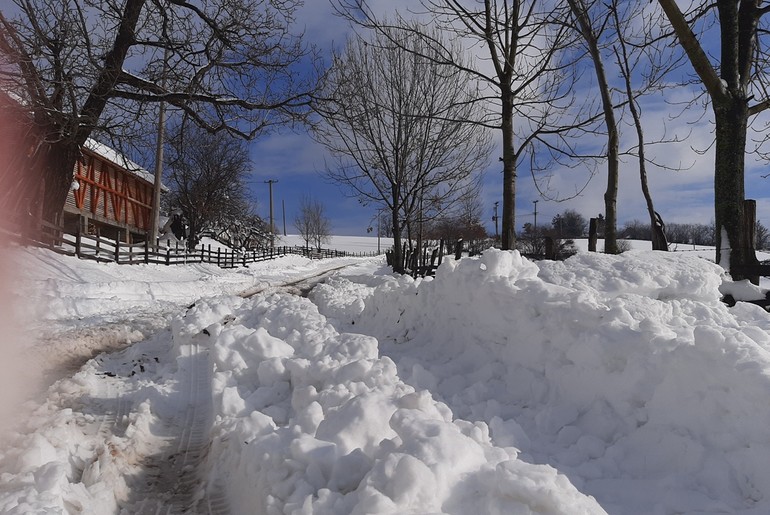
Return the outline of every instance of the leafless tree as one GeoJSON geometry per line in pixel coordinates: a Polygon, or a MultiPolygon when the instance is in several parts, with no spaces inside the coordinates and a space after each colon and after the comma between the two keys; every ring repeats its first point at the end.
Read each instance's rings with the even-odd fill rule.
{"type": "Polygon", "coordinates": [[[589,6],[594,6],[583,0],[567,0],[575,22],[576,28],[580,34],[585,44],[593,66],[601,99],[602,109],[607,137],[606,155],[607,159],[607,188],[604,195],[605,209],[605,236],[604,240],[605,252],[611,254],[619,253],[617,242],[617,201],[619,174],[620,137],[610,85],[605,71],[605,67],[600,45],[601,32],[606,25],[603,21],[596,22],[595,18],[589,12],[589,6]]]}
{"type": "Polygon", "coordinates": [[[323,243],[327,243],[330,239],[331,231],[331,226],[330,221],[326,215],[324,205],[319,201],[310,196],[306,195],[301,198],[300,202],[299,211],[295,218],[295,226],[305,242],[308,249],[312,243],[320,252],[323,243]]]}
{"type": "MultiPolygon", "coordinates": [[[[515,204],[518,163],[527,152],[533,157],[532,147],[538,142],[543,150],[542,155],[556,156],[575,155],[567,134],[581,124],[582,113],[572,110],[574,99],[572,92],[575,77],[569,72],[570,64],[561,58],[569,53],[564,51],[571,43],[572,36],[559,21],[566,17],[569,8],[559,2],[491,0],[467,2],[459,0],[420,0],[420,6],[451,41],[464,41],[481,56],[468,65],[439,38],[421,33],[424,44],[421,56],[452,66],[467,73],[480,84],[484,93],[480,98],[486,109],[484,124],[502,132],[503,193],[502,218],[502,249],[516,248],[515,204]],[[565,113],[575,121],[565,122],[565,113]]],[[[385,35],[393,33],[393,26],[376,16],[365,0],[333,0],[339,12],[355,23],[375,28],[385,35]]],[[[539,168],[532,160],[531,170],[539,168]]],[[[391,44],[399,43],[392,37],[391,44]]]]}
{"type": "Polygon", "coordinates": [[[759,250],[765,250],[770,248],[770,232],[758,219],[756,222],[755,237],[756,239],[755,244],[755,248],[759,250]]]}
{"type": "Polygon", "coordinates": [[[244,142],[226,133],[211,134],[196,126],[181,124],[171,132],[167,155],[166,171],[171,190],[168,201],[171,209],[180,209],[188,225],[187,245],[191,250],[198,244],[201,232],[211,230],[217,232],[229,230],[244,225],[254,226],[251,206],[247,196],[244,182],[251,169],[249,154],[244,142]]]}
{"type": "MultiPolygon", "coordinates": [[[[661,217],[655,211],[648,183],[646,167],[648,161],[638,99],[645,94],[659,91],[666,75],[681,63],[681,59],[666,48],[667,39],[662,37],[659,27],[662,21],[659,10],[649,14],[643,4],[613,1],[608,3],[595,0],[568,0],[572,15],[572,24],[580,35],[596,79],[595,85],[601,100],[601,110],[607,142],[604,153],[608,171],[607,187],[604,195],[605,209],[605,228],[604,233],[605,253],[618,253],[617,215],[617,197],[619,182],[620,158],[623,153],[636,154],[639,162],[642,190],[647,206],[654,235],[652,247],[656,250],[667,250],[661,217]],[[637,135],[635,149],[621,149],[621,124],[627,108],[637,135]],[[634,88],[632,72],[641,68],[642,81],[634,88]],[[613,80],[616,71],[612,65],[616,65],[621,82],[613,80]]],[[[670,143],[679,141],[674,138],[649,143],[670,143]]]]}
{"type": "Polygon", "coordinates": [[[369,40],[358,37],[350,41],[343,53],[335,57],[331,68],[323,80],[323,95],[326,100],[317,108],[324,121],[314,129],[315,137],[335,156],[336,164],[327,168],[328,175],[345,186],[364,203],[374,203],[387,209],[391,214],[396,270],[402,273],[401,236],[404,221],[411,219],[420,211],[446,209],[476,184],[478,173],[486,163],[491,148],[489,132],[481,126],[467,122],[481,116],[475,101],[475,91],[469,88],[467,74],[458,68],[444,66],[435,59],[420,57],[432,51],[414,31],[394,31],[386,35],[379,31],[369,40]],[[406,53],[404,46],[415,51],[406,53]]]}
{"type": "Polygon", "coordinates": [[[770,7],[761,5],[761,0],[738,1],[724,0],[713,2],[694,2],[684,14],[675,0],[658,0],[710,101],[715,120],[715,187],[716,261],[729,268],[734,279],[744,278],[740,268],[757,262],[755,254],[746,239],[744,212],[744,176],[747,145],[747,130],[752,118],[770,107],[766,70],[768,65],[767,50],[768,23],[764,16],[770,12],[770,7]],[[717,49],[707,51],[701,43],[707,39],[717,49]],[[730,262],[724,262],[728,252],[730,262]]]}
{"type": "Polygon", "coordinates": [[[312,79],[300,79],[295,67],[308,55],[299,35],[291,33],[292,17],[301,0],[213,0],[201,3],[182,0],[134,0],[97,2],[81,0],[12,0],[13,6],[0,10],[0,89],[29,111],[29,132],[35,135],[35,143],[23,151],[28,166],[17,168],[17,189],[3,192],[2,203],[14,203],[19,208],[36,195],[42,182],[45,186],[45,216],[50,220],[62,210],[82,144],[93,134],[115,135],[143,121],[163,101],[211,132],[225,132],[251,138],[277,125],[301,119],[307,112],[313,88],[312,79]],[[26,168],[36,173],[19,173],[26,168]]]}
{"type": "Polygon", "coordinates": [[[609,8],[617,43],[613,49],[623,82],[623,87],[637,137],[637,149],[641,187],[645,200],[650,221],[649,232],[653,250],[668,251],[668,244],[663,221],[655,209],[648,182],[647,161],[645,150],[646,143],[641,118],[641,110],[638,104],[638,99],[643,93],[655,89],[671,69],[676,67],[681,59],[676,59],[668,52],[663,56],[660,50],[662,41],[655,37],[653,28],[662,25],[660,15],[646,16],[641,8],[632,4],[621,13],[621,4],[616,0],[612,0],[609,8]],[[633,69],[645,69],[645,83],[641,91],[635,91],[632,82],[633,69]],[[642,41],[636,44],[628,43],[634,32],[633,25],[642,28],[642,41]],[[643,48],[646,52],[637,52],[632,56],[628,48],[643,48]],[[640,24],[634,22],[639,19],[644,21],[640,24]],[[661,61],[665,61],[667,65],[661,65],[661,61]],[[652,34],[652,41],[648,38],[652,34]]]}
{"type": "Polygon", "coordinates": [[[667,233],[670,241],[676,243],[680,243],[698,245],[711,246],[715,245],[715,226],[712,220],[712,224],[672,223],[667,225],[667,233]]]}

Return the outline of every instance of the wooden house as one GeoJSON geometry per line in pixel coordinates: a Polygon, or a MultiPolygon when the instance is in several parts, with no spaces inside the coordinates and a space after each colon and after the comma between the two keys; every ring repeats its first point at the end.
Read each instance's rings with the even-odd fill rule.
{"type": "Polygon", "coordinates": [[[73,183],[64,208],[63,223],[65,232],[72,233],[76,231],[79,225],[82,233],[98,234],[131,243],[144,240],[149,232],[152,219],[152,206],[154,187],[154,175],[109,147],[93,140],[89,139],[82,149],[82,156],[76,165],[73,183]]]}
{"type": "MultiPolygon", "coordinates": [[[[84,233],[98,233],[110,238],[130,242],[143,241],[150,230],[154,184],[154,175],[106,145],[89,138],[81,149],[81,157],[75,166],[75,174],[62,215],[57,222],[66,233],[74,234],[79,229],[84,233]]],[[[0,191],[0,205],[19,213],[28,211],[34,216],[38,215],[30,207],[40,193],[39,178],[31,172],[34,165],[31,156],[40,139],[30,113],[16,97],[0,89],[0,178],[8,181],[0,191]],[[20,186],[21,179],[12,179],[20,170],[26,170],[27,183],[33,185],[25,189],[20,186]]]]}

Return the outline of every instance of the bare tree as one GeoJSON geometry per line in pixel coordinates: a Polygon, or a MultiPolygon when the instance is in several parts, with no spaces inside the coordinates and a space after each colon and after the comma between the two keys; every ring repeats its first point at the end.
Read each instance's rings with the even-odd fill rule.
{"type": "MultiPolygon", "coordinates": [[[[640,53],[633,57],[629,53],[629,46],[633,47],[628,42],[631,23],[629,21],[640,17],[644,20],[643,27],[643,32],[647,34],[651,33],[650,26],[660,26],[660,15],[653,18],[645,18],[640,9],[633,7],[625,12],[625,16],[621,16],[621,9],[618,0],[612,0],[610,11],[614,24],[614,30],[618,44],[614,48],[616,59],[624,85],[624,89],[629,110],[632,117],[637,139],[638,157],[641,187],[646,204],[650,223],[650,237],[653,250],[668,251],[668,245],[664,224],[660,216],[655,209],[648,182],[647,167],[647,160],[645,152],[645,140],[641,117],[641,111],[637,99],[641,94],[634,91],[632,84],[632,71],[639,68],[646,67],[646,84],[643,89],[649,91],[673,67],[677,66],[676,60],[667,56],[668,66],[660,66],[654,62],[654,57],[643,64],[640,53]]],[[[641,44],[647,49],[655,46],[654,42],[646,41],[641,44]]],[[[653,49],[652,54],[660,55],[653,49]]]]}
{"type": "Polygon", "coordinates": [[[187,246],[192,250],[198,244],[201,233],[208,230],[218,232],[230,230],[243,225],[255,226],[251,206],[246,194],[245,179],[251,168],[248,151],[243,141],[224,133],[211,134],[193,125],[181,124],[172,131],[167,156],[166,170],[171,189],[168,201],[172,209],[180,209],[188,224],[187,246]]]}
{"type": "Polygon", "coordinates": [[[573,18],[572,22],[582,39],[596,78],[596,85],[601,101],[601,111],[607,140],[604,155],[607,161],[607,188],[604,195],[605,206],[604,231],[605,253],[618,253],[617,214],[617,198],[619,182],[620,156],[624,153],[635,153],[638,157],[642,190],[647,206],[653,235],[653,250],[668,250],[662,219],[655,210],[647,179],[647,157],[645,153],[645,142],[638,99],[643,94],[659,90],[664,76],[681,63],[681,59],[665,49],[666,38],[661,38],[659,27],[661,23],[660,10],[648,15],[645,6],[633,3],[621,3],[615,0],[609,3],[592,0],[568,0],[573,18]],[[623,107],[628,107],[636,134],[636,145],[627,151],[622,150],[620,127],[624,113],[623,107]],[[632,73],[633,69],[641,69],[643,78],[640,85],[635,90],[632,83],[632,73]],[[612,80],[614,74],[611,68],[613,64],[617,65],[621,83],[617,84],[612,80]],[[635,41],[629,43],[630,37],[635,37],[635,41]]]}
{"type": "Polygon", "coordinates": [[[715,226],[712,220],[712,224],[688,224],[672,223],[667,226],[667,233],[671,242],[698,245],[711,246],[715,245],[715,226]]]}
{"type": "Polygon", "coordinates": [[[617,201],[619,174],[619,132],[609,83],[606,73],[600,46],[601,31],[606,24],[600,22],[599,28],[594,26],[594,21],[590,15],[588,4],[583,0],[567,0],[575,20],[576,27],[585,43],[592,62],[602,103],[602,110],[607,136],[607,145],[606,149],[608,182],[604,196],[605,206],[605,236],[604,240],[605,252],[611,254],[618,254],[617,233],[617,201]]]}
{"type": "Polygon", "coordinates": [[[755,248],[760,250],[764,250],[770,248],[770,232],[758,219],[756,222],[755,237],[756,239],[755,244],[755,248]]]}
{"type": "Polygon", "coordinates": [[[475,100],[475,91],[469,89],[467,75],[460,70],[420,56],[432,51],[413,31],[394,31],[386,35],[380,32],[368,41],[359,37],[351,41],[342,54],[335,57],[331,68],[323,82],[323,95],[327,100],[317,107],[324,122],[314,129],[315,136],[336,158],[335,166],[326,168],[328,175],[345,186],[364,203],[371,202],[385,207],[391,214],[396,270],[402,273],[401,236],[404,221],[414,218],[415,213],[428,207],[444,210],[475,185],[477,174],[486,162],[491,148],[489,134],[483,127],[466,122],[480,116],[475,100]],[[404,47],[414,49],[412,53],[404,51],[404,47]]]}
{"type": "Polygon", "coordinates": [[[330,241],[331,227],[330,221],[326,215],[323,204],[310,196],[304,195],[300,201],[299,211],[295,218],[295,226],[305,242],[307,249],[312,244],[320,251],[323,243],[330,241]]]}
{"type": "Polygon", "coordinates": [[[45,185],[45,218],[52,219],[62,210],[82,144],[94,133],[115,135],[145,119],[159,102],[165,102],[208,130],[253,137],[277,125],[297,120],[306,114],[313,88],[311,81],[299,80],[294,68],[307,54],[299,36],[291,33],[292,16],[301,0],[212,0],[207,2],[131,0],[94,2],[79,0],[12,0],[16,8],[0,11],[0,88],[29,111],[29,132],[36,136],[36,143],[27,153],[28,166],[17,168],[17,188],[3,192],[1,202],[21,208],[45,185]],[[19,173],[26,168],[37,173],[19,173]]]}
{"type": "MultiPolygon", "coordinates": [[[[568,63],[562,62],[563,50],[570,45],[571,35],[559,21],[565,17],[568,10],[561,2],[489,0],[469,2],[458,0],[421,0],[420,4],[441,30],[453,40],[465,41],[483,56],[466,65],[455,50],[446,46],[440,38],[421,33],[424,44],[418,54],[431,60],[447,64],[465,72],[482,85],[484,95],[480,98],[486,109],[485,125],[500,130],[502,135],[503,191],[502,220],[502,249],[514,249],[516,240],[515,209],[517,167],[521,158],[528,152],[533,156],[532,145],[540,143],[546,156],[575,155],[566,135],[579,125],[580,112],[568,114],[576,121],[567,124],[564,119],[574,100],[571,87],[575,79],[568,71],[568,63]]],[[[333,0],[339,12],[355,23],[375,28],[385,35],[393,34],[393,26],[377,18],[365,0],[333,0]]],[[[390,38],[391,44],[400,44],[395,38],[390,38]]],[[[537,166],[532,164],[533,173],[537,166]]]]}
{"type": "Polygon", "coordinates": [[[688,13],[683,13],[675,0],[658,0],[692,66],[710,100],[715,122],[715,176],[714,183],[717,262],[730,269],[733,279],[742,279],[741,266],[757,263],[757,259],[744,231],[744,176],[748,126],[752,117],[770,107],[766,71],[768,63],[766,49],[767,23],[763,18],[770,10],[758,0],[739,2],[724,0],[713,2],[695,2],[688,13]],[[706,52],[697,35],[696,23],[702,23],[708,28],[713,27],[712,32],[703,34],[701,38],[708,38],[710,45],[718,45],[718,50],[706,52]]]}

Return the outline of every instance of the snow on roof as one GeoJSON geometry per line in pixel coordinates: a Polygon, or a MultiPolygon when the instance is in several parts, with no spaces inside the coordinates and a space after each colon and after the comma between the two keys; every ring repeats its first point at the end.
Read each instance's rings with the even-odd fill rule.
{"type": "MultiPolygon", "coordinates": [[[[84,145],[85,148],[95,153],[116,165],[126,170],[130,173],[152,184],[154,183],[154,174],[148,171],[119,152],[108,146],[93,139],[89,138],[84,145]]],[[[168,190],[167,186],[162,186],[163,191],[168,190]]]]}

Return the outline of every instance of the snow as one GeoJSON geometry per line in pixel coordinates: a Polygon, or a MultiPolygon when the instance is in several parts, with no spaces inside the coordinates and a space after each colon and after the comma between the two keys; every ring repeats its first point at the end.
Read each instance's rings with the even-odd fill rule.
{"type": "MultiPolygon", "coordinates": [[[[379,245],[376,237],[346,236],[336,236],[332,235],[327,242],[322,245],[322,248],[340,250],[352,253],[364,253],[373,254],[379,251],[383,253],[393,245],[393,238],[387,237],[381,237],[379,245]]],[[[277,236],[275,246],[288,246],[305,247],[306,243],[300,235],[291,235],[277,236]]]]}
{"type": "Polygon", "coordinates": [[[727,280],[724,270],[696,252],[658,253],[638,248],[618,256],[581,252],[563,262],[532,262],[513,252],[489,250],[477,258],[445,259],[434,278],[397,277],[388,272],[381,257],[311,261],[296,255],[229,271],[201,264],[182,266],[96,264],[33,249],[19,249],[11,259],[16,273],[10,285],[13,312],[21,327],[16,352],[53,371],[17,405],[0,441],[0,513],[127,513],[189,510],[196,513],[330,514],[420,513],[551,514],[764,514],[770,512],[770,407],[770,314],[747,302],[730,308],[720,300],[727,291],[741,298],[764,298],[764,289],[727,280]],[[293,284],[320,273],[328,277],[305,297],[294,294],[293,284]],[[77,367],[65,368],[60,355],[80,357],[77,367]]]}
{"type": "MultiPolygon", "coordinates": [[[[151,184],[154,184],[154,174],[141,167],[141,166],[129,159],[123,154],[108,146],[93,139],[89,138],[85,142],[84,147],[132,174],[151,184]]],[[[168,189],[164,186],[161,186],[164,190],[168,189]]]]}

